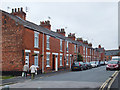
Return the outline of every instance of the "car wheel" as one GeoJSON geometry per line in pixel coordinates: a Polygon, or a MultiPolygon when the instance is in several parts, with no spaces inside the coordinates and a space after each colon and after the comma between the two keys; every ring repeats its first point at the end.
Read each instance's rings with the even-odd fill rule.
{"type": "Polygon", "coordinates": [[[83,71],[83,68],[81,68],[81,71],[83,71]]]}

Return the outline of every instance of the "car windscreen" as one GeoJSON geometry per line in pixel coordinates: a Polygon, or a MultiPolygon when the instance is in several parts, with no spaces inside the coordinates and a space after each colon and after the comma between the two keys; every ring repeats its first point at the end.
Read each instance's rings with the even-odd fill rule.
{"type": "Polygon", "coordinates": [[[91,64],[95,64],[95,62],[90,62],[91,64]]]}
{"type": "Polygon", "coordinates": [[[77,62],[72,65],[76,66],[79,66],[79,62],[77,62]]]}
{"type": "Polygon", "coordinates": [[[108,64],[117,64],[119,62],[117,61],[109,61],[108,64]]]}

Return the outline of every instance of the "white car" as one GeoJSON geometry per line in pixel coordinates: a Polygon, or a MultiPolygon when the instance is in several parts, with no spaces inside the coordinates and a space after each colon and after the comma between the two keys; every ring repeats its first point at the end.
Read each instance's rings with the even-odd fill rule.
{"type": "Polygon", "coordinates": [[[95,61],[91,61],[93,62],[90,62],[93,68],[96,67],[97,67],[97,65],[95,61]]]}

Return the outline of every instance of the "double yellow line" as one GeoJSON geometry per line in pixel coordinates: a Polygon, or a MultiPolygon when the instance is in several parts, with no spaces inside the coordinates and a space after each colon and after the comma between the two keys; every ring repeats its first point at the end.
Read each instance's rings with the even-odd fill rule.
{"type": "Polygon", "coordinates": [[[99,89],[100,90],[104,90],[104,89],[107,85],[108,84],[109,84],[107,88],[107,90],[110,90],[110,88],[112,84],[117,76],[119,72],[120,71],[115,71],[113,75],[105,81],[99,89]]]}

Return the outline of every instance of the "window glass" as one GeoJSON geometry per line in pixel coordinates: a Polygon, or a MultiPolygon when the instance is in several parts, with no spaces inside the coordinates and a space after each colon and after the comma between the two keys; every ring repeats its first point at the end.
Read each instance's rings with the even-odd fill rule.
{"type": "Polygon", "coordinates": [[[68,45],[69,43],[67,41],[67,49],[66,47],[67,51],[68,53],[68,45]]]}
{"type": "Polygon", "coordinates": [[[60,66],[62,66],[62,55],[60,55],[60,66]]]}
{"type": "Polygon", "coordinates": [[[39,38],[39,34],[35,32],[34,37],[34,47],[38,47],[39,38]]]}
{"type": "Polygon", "coordinates": [[[46,45],[47,43],[47,49],[51,49],[49,47],[49,36],[47,34],[47,40],[46,45]]]}
{"type": "Polygon", "coordinates": [[[38,55],[34,56],[34,62],[35,66],[38,66],[38,55]]]}
{"type": "Polygon", "coordinates": [[[62,51],[62,40],[60,40],[60,51],[62,51]]]}
{"type": "Polygon", "coordinates": [[[50,56],[50,54],[47,54],[46,59],[47,63],[46,61],[47,65],[50,65],[50,60],[49,62],[50,56]]]}
{"type": "Polygon", "coordinates": [[[67,64],[68,66],[68,60],[69,56],[67,56],[66,60],[67,59],[66,65],[67,64]]]}

